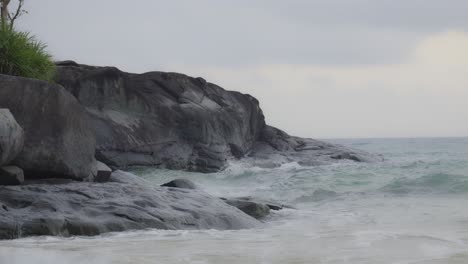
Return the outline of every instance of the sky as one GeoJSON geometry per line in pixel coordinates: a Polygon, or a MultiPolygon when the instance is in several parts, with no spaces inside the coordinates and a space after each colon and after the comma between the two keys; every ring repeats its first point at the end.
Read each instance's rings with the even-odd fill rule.
{"type": "Polygon", "coordinates": [[[258,98],[268,123],[297,136],[321,138],[410,137],[441,137],[468,136],[468,0],[235,0],[173,0],[169,1],[149,0],[46,0],[36,1],[26,0],[25,7],[29,12],[18,20],[18,28],[32,32],[39,39],[48,44],[48,50],[56,60],[71,59],[84,64],[114,66],[128,72],[165,71],[181,72],[195,77],[199,76],[226,89],[250,94],[258,98]]]}

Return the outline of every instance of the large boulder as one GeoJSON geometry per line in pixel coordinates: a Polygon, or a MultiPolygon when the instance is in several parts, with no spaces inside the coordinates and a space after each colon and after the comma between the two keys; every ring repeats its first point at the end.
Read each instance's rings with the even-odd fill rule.
{"type": "Polygon", "coordinates": [[[24,130],[25,138],[23,150],[12,163],[24,169],[26,178],[43,177],[63,177],[77,179],[87,179],[95,174],[95,143],[94,134],[89,126],[88,117],[84,109],[78,102],[75,97],[59,85],[53,84],[43,81],[4,75],[0,75],[0,107],[9,109],[24,130]]]}
{"type": "Polygon", "coordinates": [[[264,125],[264,117],[256,99],[249,95],[225,90],[200,78],[195,78],[176,73],[152,72],[141,74],[126,73],[112,67],[97,67],[81,65],[69,61],[58,63],[58,82],[78,98],[79,102],[85,106],[90,117],[97,140],[97,158],[110,166],[123,167],[130,165],[142,165],[161,166],[173,169],[183,169],[207,172],[217,171],[226,167],[228,158],[239,158],[250,152],[254,144],[259,138],[264,125]]]}
{"type": "Polygon", "coordinates": [[[0,166],[1,166],[10,162],[20,153],[23,147],[24,141],[24,137],[23,130],[17,122],[11,113],[8,109],[0,109],[0,166]]]}
{"type": "Polygon", "coordinates": [[[257,100],[249,95],[226,90],[201,78],[194,78],[178,73],[152,72],[137,74],[123,72],[113,67],[98,67],[83,65],[70,61],[58,62],[58,82],[74,95],[86,109],[90,117],[97,140],[97,158],[112,167],[125,167],[131,165],[144,165],[209,172],[219,171],[226,167],[229,160],[248,157],[246,161],[260,167],[275,167],[288,162],[296,162],[302,165],[309,166],[344,160],[360,161],[373,161],[381,159],[365,152],[315,140],[293,137],[278,129],[265,124],[264,117],[257,100]]]}
{"type": "Polygon", "coordinates": [[[104,184],[86,182],[54,183],[45,179],[46,184],[42,184],[38,181],[34,184],[28,184],[20,186],[0,186],[0,239],[6,239],[38,235],[58,235],[62,236],[77,235],[96,235],[107,232],[152,228],[163,229],[240,229],[256,227],[261,223],[234,207],[228,205],[218,198],[209,195],[199,190],[195,190],[175,188],[166,188],[154,185],[134,175],[116,170],[111,176],[110,181],[104,184]]]}

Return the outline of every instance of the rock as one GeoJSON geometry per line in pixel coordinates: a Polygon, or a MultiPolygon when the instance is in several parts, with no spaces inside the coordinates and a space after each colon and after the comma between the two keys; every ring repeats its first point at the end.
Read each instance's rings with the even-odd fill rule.
{"type": "Polygon", "coordinates": [[[133,74],[124,72],[112,67],[96,67],[76,64],[70,61],[57,63],[58,75],[57,81],[78,98],[79,102],[86,107],[97,139],[97,158],[112,167],[123,168],[134,165],[142,165],[208,172],[218,171],[226,167],[229,159],[242,157],[251,151],[254,142],[259,138],[264,125],[264,117],[257,100],[251,96],[237,92],[227,91],[216,85],[199,78],[194,78],[177,73],[152,72],[141,74],[133,74]]]}
{"type": "Polygon", "coordinates": [[[9,108],[13,115],[24,130],[24,149],[13,162],[24,170],[26,178],[42,178],[46,177],[69,178],[83,180],[95,175],[94,167],[95,142],[94,135],[89,124],[88,117],[84,109],[72,95],[61,86],[43,81],[4,75],[0,75],[0,107],[9,108]]]}
{"type": "Polygon", "coordinates": [[[3,166],[5,167],[0,167],[0,185],[19,185],[23,183],[24,181],[24,176],[23,171],[22,169],[15,166],[3,166]]]}
{"type": "Polygon", "coordinates": [[[258,203],[251,201],[244,200],[238,199],[225,199],[224,201],[228,204],[235,207],[239,209],[248,215],[249,215],[257,219],[263,218],[268,215],[270,214],[270,209],[266,204],[258,203]]]}
{"type": "Polygon", "coordinates": [[[109,179],[111,175],[112,171],[107,165],[99,161],[96,162],[97,169],[97,173],[93,180],[96,182],[107,182],[109,179]]]}
{"type": "Polygon", "coordinates": [[[134,174],[127,172],[119,170],[117,170],[111,173],[111,177],[109,178],[109,182],[113,182],[130,184],[135,185],[143,185],[147,184],[147,181],[140,177],[136,177],[134,174]]]}
{"type": "Polygon", "coordinates": [[[377,161],[381,159],[368,153],[316,140],[294,137],[276,128],[266,125],[262,111],[257,100],[249,95],[226,90],[201,78],[195,78],[177,73],[153,72],[141,74],[134,74],[123,72],[113,67],[97,67],[78,64],[72,61],[57,62],[58,74],[58,82],[73,94],[86,109],[91,119],[91,123],[97,139],[97,158],[112,167],[120,168],[135,165],[157,166],[172,169],[181,169],[205,172],[214,172],[224,169],[231,159],[243,159],[255,166],[273,168],[286,163],[295,162],[304,166],[313,166],[344,160],[361,161],[377,161]]]}
{"type": "Polygon", "coordinates": [[[358,162],[376,162],[384,160],[380,157],[363,151],[321,141],[312,139],[295,137],[291,136],[284,132],[274,127],[266,126],[259,140],[255,144],[248,158],[244,159],[245,163],[267,168],[279,167],[283,164],[295,162],[302,166],[314,166],[328,164],[336,162],[340,160],[348,160],[358,162]]]}
{"type": "Polygon", "coordinates": [[[191,181],[187,179],[176,179],[162,185],[160,186],[167,187],[171,187],[189,189],[198,189],[196,185],[191,181]]]}
{"type": "Polygon", "coordinates": [[[24,135],[23,130],[16,121],[11,112],[7,109],[0,109],[0,166],[7,164],[13,160],[22,150],[24,142],[24,135]]]}
{"type": "Polygon", "coordinates": [[[7,239],[39,235],[57,235],[61,236],[80,235],[96,235],[108,232],[150,228],[165,229],[219,229],[217,230],[251,228],[259,226],[260,222],[233,207],[228,205],[218,198],[209,195],[199,190],[175,188],[167,188],[154,185],[132,174],[118,171],[111,174],[111,180],[119,179],[127,182],[108,182],[104,184],[89,182],[75,182],[64,184],[53,184],[49,181],[45,184],[40,184],[38,179],[35,184],[17,186],[0,186],[0,204],[9,210],[0,214],[0,239],[7,239]]]}
{"type": "Polygon", "coordinates": [[[296,209],[296,208],[290,205],[283,204],[278,202],[267,200],[269,201],[265,200],[259,199],[248,196],[246,197],[239,197],[234,199],[237,200],[249,201],[251,202],[264,204],[270,208],[272,210],[280,210],[284,208],[291,209],[296,209]]]}

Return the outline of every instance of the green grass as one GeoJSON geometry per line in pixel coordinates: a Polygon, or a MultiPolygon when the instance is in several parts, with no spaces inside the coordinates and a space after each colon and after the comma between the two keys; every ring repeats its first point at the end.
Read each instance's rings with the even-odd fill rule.
{"type": "Polygon", "coordinates": [[[55,73],[55,65],[50,54],[45,51],[46,45],[36,39],[27,32],[18,32],[8,26],[0,25],[0,74],[4,74],[39,79],[49,81],[53,80],[55,73]]]}

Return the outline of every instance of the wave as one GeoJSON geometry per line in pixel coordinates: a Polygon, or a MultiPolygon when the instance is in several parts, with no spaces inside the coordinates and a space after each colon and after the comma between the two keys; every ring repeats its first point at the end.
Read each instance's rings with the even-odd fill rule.
{"type": "Polygon", "coordinates": [[[460,175],[443,173],[433,173],[416,178],[412,178],[404,177],[396,179],[382,187],[380,190],[386,192],[397,194],[423,193],[430,194],[453,194],[468,193],[468,177],[464,175],[460,175]]]}

